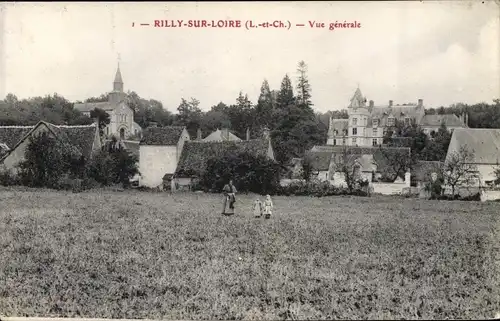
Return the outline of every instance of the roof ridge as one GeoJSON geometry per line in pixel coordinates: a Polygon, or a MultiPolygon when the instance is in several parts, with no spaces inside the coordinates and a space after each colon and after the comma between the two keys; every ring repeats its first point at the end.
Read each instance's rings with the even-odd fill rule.
{"type": "Polygon", "coordinates": [[[96,127],[96,125],[94,122],[93,124],[85,125],[57,125],[51,124],[59,128],[83,128],[96,127]]]}
{"type": "Polygon", "coordinates": [[[29,125],[23,126],[17,125],[13,125],[11,126],[0,126],[0,128],[32,128],[37,125],[29,125]]]}

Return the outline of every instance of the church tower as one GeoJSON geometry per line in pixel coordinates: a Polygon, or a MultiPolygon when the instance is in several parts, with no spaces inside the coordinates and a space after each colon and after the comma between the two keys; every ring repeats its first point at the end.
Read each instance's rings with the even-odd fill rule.
{"type": "Polygon", "coordinates": [[[109,102],[115,105],[116,105],[125,100],[126,96],[126,95],[123,90],[123,82],[119,64],[118,65],[113,84],[113,91],[109,93],[109,102]]]}

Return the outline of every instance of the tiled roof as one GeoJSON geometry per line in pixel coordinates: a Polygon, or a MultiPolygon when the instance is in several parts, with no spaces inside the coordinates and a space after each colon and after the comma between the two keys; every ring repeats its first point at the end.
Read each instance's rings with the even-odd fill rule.
{"type": "Polygon", "coordinates": [[[242,152],[246,152],[258,156],[268,156],[269,140],[261,139],[254,139],[256,140],[240,141],[228,141],[214,142],[192,141],[186,141],[183,148],[175,174],[177,176],[185,176],[202,175],[204,172],[207,165],[207,161],[211,158],[221,157],[229,153],[236,154],[242,152]]]}
{"type": "Polygon", "coordinates": [[[241,139],[232,133],[230,132],[228,132],[228,137],[226,140],[223,136],[223,132],[221,130],[217,129],[217,130],[213,132],[202,140],[205,141],[227,141],[225,140],[234,141],[241,141],[241,139]]]}
{"type": "Polygon", "coordinates": [[[405,118],[415,119],[419,123],[420,123],[424,114],[424,110],[423,107],[418,107],[418,105],[395,105],[390,107],[388,106],[373,107],[371,112],[371,116],[368,120],[368,126],[372,126],[372,119],[379,119],[379,127],[387,126],[387,119],[392,116],[396,119],[401,120],[405,118]]]}
{"type": "Polygon", "coordinates": [[[89,112],[97,108],[101,109],[105,111],[110,111],[114,110],[117,106],[114,104],[110,102],[88,102],[86,103],[80,103],[74,104],[74,109],[78,110],[81,112],[89,112]]]}
{"type": "Polygon", "coordinates": [[[92,152],[95,136],[97,133],[95,124],[87,125],[65,126],[67,125],[54,125],[48,122],[40,121],[36,126],[27,126],[23,127],[19,126],[0,126],[0,135],[5,137],[5,141],[10,140],[10,144],[5,142],[11,151],[15,149],[19,143],[23,141],[32,130],[38,126],[45,125],[53,132],[55,136],[69,143],[77,148],[86,158],[90,157],[92,152]]]}
{"type": "Polygon", "coordinates": [[[448,154],[453,146],[461,147],[459,146],[467,146],[474,154],[475,162],[478,164],[496,164],[500,162],[500,129],[466,128],[459,128],[454,130],[452,136],[448,152],[448,154]]]}
{"type": "Polygon", "coordinates": [[[343,130],[347,130],[348,128],[348,119],[332,119],[330,120],[329,129],[329,133],[327,133],[331,136],[334,136],[335,134],[335,130],[337,133],[337,135],[343,135],[343,130]]]}
{"type": "Polygon", "coordinates": [[[409,158],[410,154],[410,148],[402,147],[382,147],[384,148],[376,147],[338,146],[324,145],[326,146],[314,146],[311,150],[311,152],[317,152],[328,153],[332,156],[332,160],[334,163],[343,161],[344,153],[344,148],[347,148],[348,158],[352,161],[359,161],[363,171],[371,171],[375,169],[374,163],[377,167],[377,171],[381,171],[383,167],[387,165],[385,153],[399,153],[402,155],[407,154],[409,158]]]}
{"type": "Polygon", "coordinates": [[[466,127],[464,123],[454,114],[446,114],[438,115],[440,114],[436,114],[432,115],[425,115],[422,120],[421,125],[422,126],[428,126],[439,127],[444,121],[444,124],[448,127],[466,127]]]}
{"type": "Polygon", "coordinates": [[[166,127],[158,127],[146,128],[143,132],[143,136],[140,143],[142,145],[159,145],[166,146],[177,145],[182,134],[184,127],[180,126],[168,126],[166,127]]]}
{"type": "Polygon", "coordinates": [[[17,143],[32,129],[35,127],[33,126],[0,126],[0,143],[3,143],[7,145],[10,149],[14,148],[17,143]]]}
{"type": "Polygon", "coordinates": [[[305,156],[310,162],[312,169],[318,171],[328,171],[330,164],[332,153],[331,152],[313,151],[308,151],[310,152],[306,152],[305,156]]]}

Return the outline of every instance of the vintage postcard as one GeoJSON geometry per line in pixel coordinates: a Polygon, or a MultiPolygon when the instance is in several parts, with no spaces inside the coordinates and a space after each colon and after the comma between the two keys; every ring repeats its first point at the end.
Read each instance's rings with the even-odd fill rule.
{"type": "Polygon", "coordinates": [[[0,321],[143,319],[152,320],[232,319],[270,320],[431,319],[500,319],[500,2],[494,1],[340,1],[250,2],[1,2],[0,7],[0,321]]]}

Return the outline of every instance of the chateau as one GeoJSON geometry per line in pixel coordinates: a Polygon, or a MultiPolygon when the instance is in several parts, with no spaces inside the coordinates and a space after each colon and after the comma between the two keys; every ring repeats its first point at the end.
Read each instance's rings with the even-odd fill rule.
{"type": "Polygon", "coordinates": [[[134,122],[134,112],[127,102],[127,95],[123,90],[123,81],[119,66],[118,66],[113,84],[113,90],[109,94],[109,100],[106,102],[101,102],[95,103],[91,102],[75,104],[74,108],[80,111],[84,114],[90,117],[90,112],[96,108],[102,109],[108,113],[110,117],[110,124],[105,129],[105,135],[108,137],[114,136],[122,140],[130,137],[139,135],[142,130],[138,124],[134,122]]]}
{"type": "Polygon", "coordinates": [[[414,122],[422,127],[425,133],[430,134],[434,131],[437,131],[442,123],[446,125],[448,129],[452,131],[458,128],[467,128],[467,115],[459,117],[453,114],[441,115],[426,115],[424,109],[423,100],[419,99],[417,104],[412,104],[394,105],[392,100],[389,100],[388,105],[382,105],[375,106],[374,101],[370,100],[367,106],[367,100],[362,94],[359,88],[357,88],[352,98],[348,107],[348,119],[337,119],[331,118],[329,125],[327,145],[371,146],[380,146],[383,142],[383,138],[389,128],[395,126],[397,122],[409,125],[414,122]]]}

